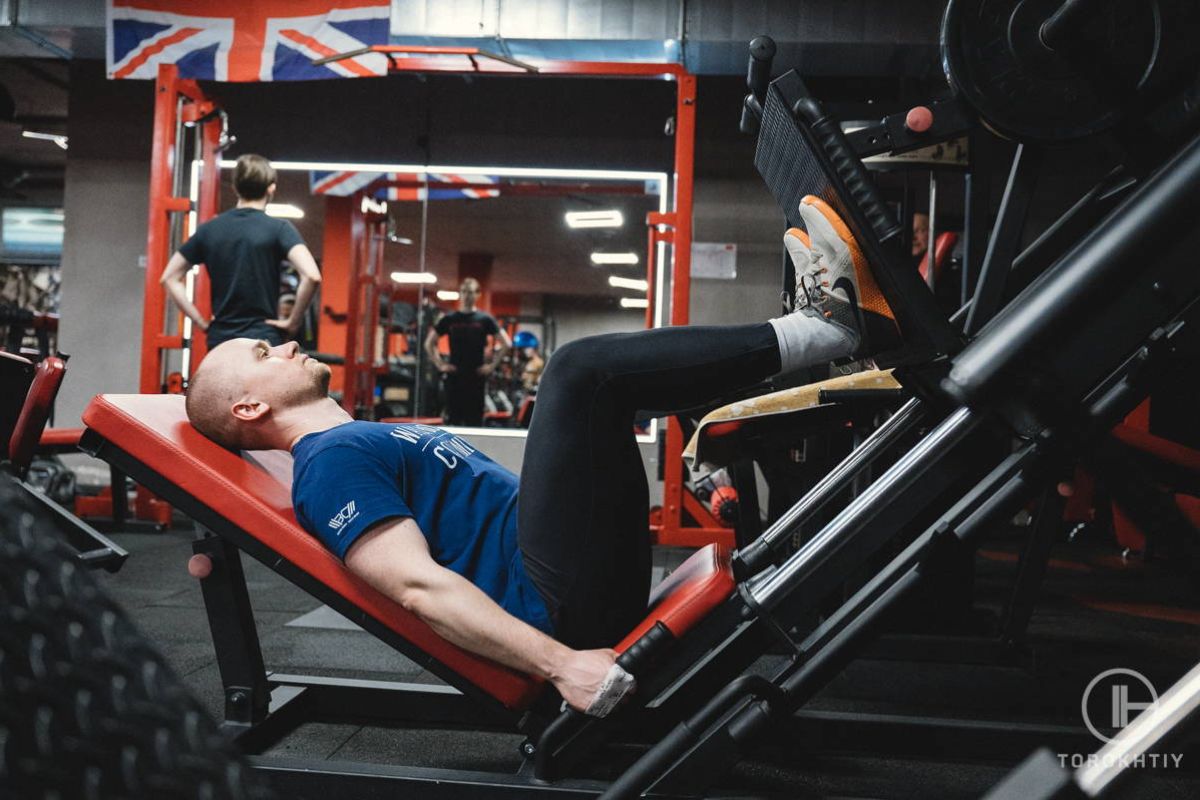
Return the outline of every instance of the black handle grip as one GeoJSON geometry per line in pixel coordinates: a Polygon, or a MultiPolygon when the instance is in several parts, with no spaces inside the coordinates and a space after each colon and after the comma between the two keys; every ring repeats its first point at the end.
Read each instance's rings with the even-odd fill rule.
{"type": "Polygon", "coordinates": [[[674,640],[674,636],[666,626],[660,621],[638,639],[618,657],[617,664],[630,674],[636,676],[642,670],[667,646],[674,640]]]}
{"type": "Polygon", "coordinates": [[[802,98],[795,103],[791,112],[797,117],[803,117],[808,123],[813,135],[849,192],[853,200],[862,211],[880,242],[885,242],[901,233],[900,226],[884,202],[861,160],[855,154],[837,120],[825,114],[818,103],[810,98],[802,98]]]}
{"type": "Polygon", "coordinates": [[[762,115],[762,107],[752,93],[745,96],[739,126],[739,131],[744,134],[753,135],[757,134],[762,115]]]}
{"type": "Polygon", "coordinates": [[[772,62],[777,50],[775,42],[769,36],[758,36],[750,42],[750,57],[747,76],[747,87],[759,102],[760,106],[765,96],[770,77],[772,62]]]}

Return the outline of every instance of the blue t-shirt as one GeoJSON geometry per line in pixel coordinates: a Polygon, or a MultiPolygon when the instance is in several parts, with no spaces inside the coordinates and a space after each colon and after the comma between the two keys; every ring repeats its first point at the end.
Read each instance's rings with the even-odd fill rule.
{"type": "Polygon", "coordinates": [[[554,633],[545,603],[524,569],[517,537],[517,477],[463,440],[439,428],[417,424],[393,424],[355,421],[303,437],[294,447],[293,502],[299,523],[341,559],[358,536],[377,523],[390,518],[412,517],[426,538],[433,560],[466,578],[512,615],[545,632],[554,633]]]}

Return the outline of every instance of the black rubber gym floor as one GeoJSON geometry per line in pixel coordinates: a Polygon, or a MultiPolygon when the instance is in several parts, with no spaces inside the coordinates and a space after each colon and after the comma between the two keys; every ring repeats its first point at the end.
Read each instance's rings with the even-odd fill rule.
{"type": "MultiPolygon", "coordinates": [[[[800,713],[791,729],[757,748],[726,782],[731,791],[791,797],[968,798],[981,796],[1039,743],[1039,730],[1081,732],[1080,698],[1090,679],[1107,668],[1124,667],[1141,671],[1160,692],[1200,660],[1200,596],[1193,574],[1175,564],[1124,561],[1104,541],[1058,544],[1029,632],[1030,648],[1000,651],[986,637],[1012,581],[1020,531],[985,545],[977,559],[977,611],[963,622],[964,635],[955,639],[919,632],[889,633],[849,667],[800,713]],[[930,725],[931,715],[951,724],[930,725]]],[[[132,553],[120,573],[97,575],[215,717],[221,714],[223,698],[199,585],[185,570],[193,534],[187,521],[164,533],[116,533],[113,538],[132,553]]],[[[242,558],[267,668],[277,672],[435,683],[437,678],[328,610],[257,562],[242,558]]],[[[519,735],[421,729],[409,730],[309,723],[270,752],[306,758],[511,772],[519,765],[519,735]]],[[[1200,797],[1200,736],[1171,748],[1183,756],[1180,769],[1157,769],[1128,784],[1118,796],[1142,798],[1200,797]]],[[[1064,739],[1074,748],[1064,752],[1088,754],[1101,744],[1085,733],[1064,739]]],[[[656,566],[668,570],[687,554],[664,550],[656,554],[656,566]]],[[[761,658],[756,669],[768,674],[782,663],[782,655],[761,658]]]]}

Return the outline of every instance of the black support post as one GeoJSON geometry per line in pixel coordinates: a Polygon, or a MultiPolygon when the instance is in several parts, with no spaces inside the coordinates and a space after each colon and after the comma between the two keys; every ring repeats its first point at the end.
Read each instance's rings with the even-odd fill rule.
{"type": "Polygon", "coordinates": [[[225,695],[225,725],[239,728],[253,725],[265,719],[269,707],[270,695],[258,636],[238,550],[224,539],[210,534],[193,542],[193,552],[209,557],[212,565],[211,573],[200,581],[225,695]]]}

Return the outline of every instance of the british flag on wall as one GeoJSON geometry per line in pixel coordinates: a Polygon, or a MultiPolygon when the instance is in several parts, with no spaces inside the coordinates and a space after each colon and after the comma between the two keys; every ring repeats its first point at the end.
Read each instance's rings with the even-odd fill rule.
{"type": "Polygon", "coordinates": [[[387,73],[387,57],[373,53],[316,67],[311,60],[387,42],[390,4],[360,0],[108,0],[107,64],[109,78],[155,79],[159,64],[178,64],[181,77],[222,81],[263,81],[382,76],[387,73]]]}
{"type": "Polygon", "coordinates": [[[370,194],[377,199],[392,201],[417,201],[426,199],[426,192],[429,200],[498,198],[502,192],[497,188],[491,188],[499,181],[495,176],[429,173],[427,186],[423,176],[413,173],[355,171],[311,171],[310,176],[310,190],[312,194],[323,194],[333,196],[348,196],[364,189],[370,189],[370,194]]]}

